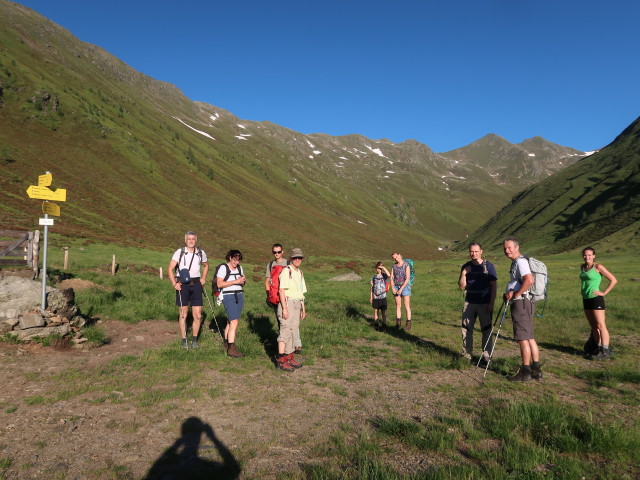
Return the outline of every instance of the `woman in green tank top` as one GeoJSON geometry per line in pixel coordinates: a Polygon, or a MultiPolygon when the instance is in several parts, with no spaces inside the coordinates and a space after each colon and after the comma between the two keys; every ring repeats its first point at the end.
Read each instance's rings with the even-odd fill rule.
{"type": "Polygon", "coordinates": [[[604,296],[608,294],[617,283],[617,279],[601,264],[595,263],[595,250],[591,247],[586,247],[582,252],[584,263],[581,268],[580,277],[584,311],[591,328],[591,336],[598,346],[598,352],[593,358],[600,360],[608,358],[610,355],[609,343],[610,339],[605,320],[605,310],[604,296]],[[600,291],[600,285],[603,276],[610,282],[604,291],[600,291]]]}

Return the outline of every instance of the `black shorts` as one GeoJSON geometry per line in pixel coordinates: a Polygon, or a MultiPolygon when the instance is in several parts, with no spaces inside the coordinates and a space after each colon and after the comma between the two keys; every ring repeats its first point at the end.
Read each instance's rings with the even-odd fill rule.
{"type": "Polygon", "coordinates": [[[373,299],[372,304],[373,309],[380,310],[386,310],[387,308],[387,301],[386,296],[385,298],[379,299],[373,299]]]}
{"type": "Polygon", "coordinates": [[[199,278],[194,278],[188,283],[182,284],[180,292],[176,290],[176,306],[189,306],[194,307],[199,306],[203,306],[203,295],[202,285],[199,278]]]}
{"type": "Polygon", "coordinates": [[[605,303],[604,296],[598,296],[591,298],[587,299],[583,299],[583,306],[584,310],[605,310],[605,303]]]}

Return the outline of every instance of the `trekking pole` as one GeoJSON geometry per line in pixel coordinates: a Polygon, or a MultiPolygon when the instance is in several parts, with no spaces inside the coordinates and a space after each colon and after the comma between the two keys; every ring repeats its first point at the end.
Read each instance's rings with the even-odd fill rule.
{"type": "MultiPolygon", "coordinates": [[[[492,344],[489,354],[489,359],[487,363],[483,377],[486,373],[489,365],[491,361],[496,342],[505,317],[506,316],[507,306],[508,306],[504,300],[502,305],[498,311],[493,325],[486,343],[483,347],[483,353],[486,351],[491,341],[492,336],[499,318],[500,320],[495,338],[495,340],[492,344]],[[502,315],[499,314],[502,309],[502,315]]],[[[484,357],[481,355],[476,366],[479,367],[480,363],[484,357]]]]}
{"type": "Polygon", "coordinates": [[[184,321],[185,327],[185,340],[186,338],[187,331],[186,318],[183,313],[183,305],[181,291],[176,290],[176,292],[179,298],[180,304],[180,322],[184,321]]]}
{"type": "Polygon", "coordinates": [[[221,332],[219,325],[215,316],[212,304],[209,296],[206,290],[206,289],[203,288],[205,295],[210,306],[211,311],[212,315],[213,318],[222,341],[224,346],[224,338],[221,332]]]}
{"type": "MultiPolygon", "coordinates": [[[[493,325],[486,343],[483,346],[482,352],[484,353],[487,349],[488,346],[491,341],[491,337],[493,333],[499,318],[500,318],[500,313],[503,308],[505,305],[504,299],[503,302],[501,306],[496,313],[496,316],[493,325]]],[[[483,356],[481,355],[476,366],[477,367],[479,367],[480,363],[482,360],[483,356]]]]}

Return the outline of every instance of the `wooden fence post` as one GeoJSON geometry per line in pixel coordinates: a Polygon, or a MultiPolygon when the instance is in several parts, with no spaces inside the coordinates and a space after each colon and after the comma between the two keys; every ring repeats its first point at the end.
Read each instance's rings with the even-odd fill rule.
{"type": "Polygon", "coordinates": [[[68,268],[68,264],[69,252],[68,253],[69,247],[63,247],[64,253],[64,259],[63,270],[65,270],[65,272],[68,268]]]}
{"type": "Polygon", "coordinates": [[[112,261],[111,274],[114,275],[115,275],[116,271],[116,256],[114,255],[112,255],[112,261]]]}
{"type": "Polygon", "coordinates": [[[162,281],[163,277],[163,268],[161,267],[159,267],[159,277],[162,281]]]}

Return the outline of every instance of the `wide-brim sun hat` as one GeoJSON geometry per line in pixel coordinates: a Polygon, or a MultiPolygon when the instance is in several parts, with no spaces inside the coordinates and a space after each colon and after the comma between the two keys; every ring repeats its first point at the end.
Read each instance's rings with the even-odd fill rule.
{"type": "Polygon", "coordinates": [[[293,248],[291,251],[290,256],[288,256],[292,259],[297,258],[304,258],[304,254],[302,250],[299,248],[293,248]]]}

